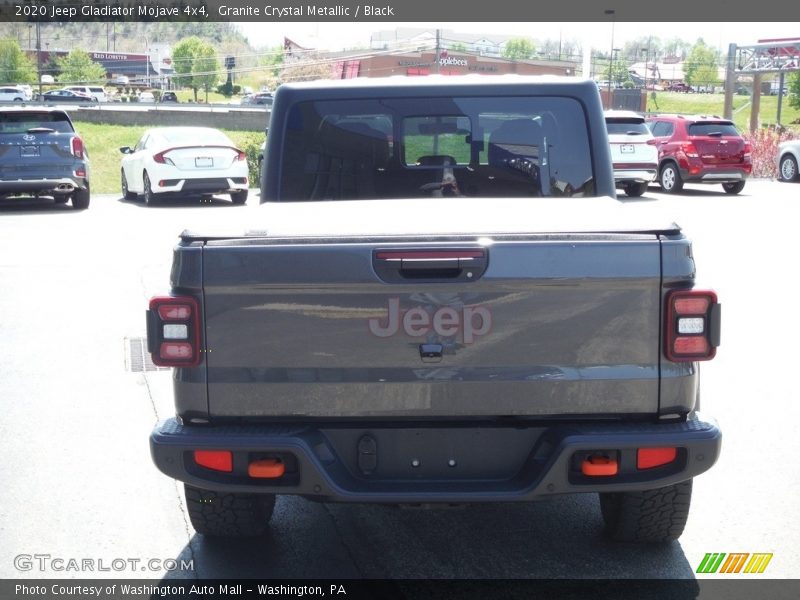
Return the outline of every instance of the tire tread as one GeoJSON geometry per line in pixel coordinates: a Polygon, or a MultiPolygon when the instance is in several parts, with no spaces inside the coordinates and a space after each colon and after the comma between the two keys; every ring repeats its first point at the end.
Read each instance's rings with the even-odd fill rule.
{"type": "Polygon", "coordinates": [[[612,539],[617,541],[634,542],[661,543],[677,540],[684,530],[688,517],[691,499],[692,481],[690,480],[666,487],[636,492],[610,493],[600,494],[601,511],[606,525],[605,532],[612,539]]]}
{"type": "Polygon", "coordinates": [[[266,531],[275,506],[275,496],[271,494],[244,494],[215,492],[184,485],[186,501],[191,524],[197,532],[206,536],[231,538],[244,537],[254,537],[263,535],[266,531]]]}

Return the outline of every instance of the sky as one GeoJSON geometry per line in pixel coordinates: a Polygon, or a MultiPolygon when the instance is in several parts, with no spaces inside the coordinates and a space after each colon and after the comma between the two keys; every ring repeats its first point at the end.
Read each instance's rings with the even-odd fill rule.
{"type": "MultiPolygon", "coordinates": [[[[319,40],[318,49],[335,50],[368,46],[371,33],[381,30],[390,30],[400,27],[439,27],[461,33],[493,33],[540,39],[558,39],[559,34],[565,39],[580,40],[584,46],[591,44],[593,48],[606,49],[611,47],[612,23],[477,23],[471,22],[457,23],[329,23],[271,23],[259,22],[255,23],[238,23],[239,28],[256,47],[282,45],[284,37],[296,36],[306,40],[315,38],[319,40]]],[[[691,43],[702,37],[707,44],[727,51],[728,44],[747,45],[762,39],[787,38],[800,38],[800,22],[780,23],[643,23],[617,22],[613,24],[614,47],[621,47],[625,42],[651,34],[664,40],[679,37],[691,43]]]]}

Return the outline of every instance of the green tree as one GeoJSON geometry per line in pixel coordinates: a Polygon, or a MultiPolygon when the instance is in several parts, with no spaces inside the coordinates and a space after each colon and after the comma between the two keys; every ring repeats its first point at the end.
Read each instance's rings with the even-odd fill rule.
{"type": "Polygon", "coordinates": [[[709,79],[715,83],[718,79],[717,70],[718,56],[717,51],[706,45],[702,39],[699,39],[691,49],[684,64],[684,82],[691,86],[702,85],[708,84],[709,79]]]}
{"type": "Polygon", "coordinates": [[[57,60],[61,72],[60,83],[84,83],[105,82],[107,78],[106,72],[103,66],[93,61],[85,51],[78,49],[74,49],[66,56],[57,60]]]}
{"type": "Polygon", "coordinates": [[[788,83],[789,96],[788,100],[791,107],[800,109],[800,71],[793,73],[789,76],[788,83]]]}
{"type": "Polygon", "coordinates": [[[281,73],[284,67],[284,51],[283,46],[275,46],[269,48],[262,52],[258,58],[258,66],[263,68],[258,70],[259,76],[252,79],[256,83],[257,87],[265,86],[270,89],[274,89],[279,83],[281,79],[281,73]]]}
{"type": "Polygon", "coordinates": [[[208,97],[208,92],[216,83],[218,76],[219,65],[214,48],[210,44],[195,36],[184,39],[173,47],[172,54],[173,65],[176,74],[173,80],[178,87],[187,87],[192,89],[195,101],[197,101],[197,91],[203,89],[206,93],[206,101],[208,97]]]}
{"type": "Polygon", "coordinates": [[[12,39],[0,39],[0,83],[35,83],[37,78],[35,68],[32,62],[20,48],[18,42],[12,39]]]}
{"type": "Polygon", "coordinates": [[[623,59],[617,57],[613,62],[613,64],[609,64],[606,68],[603,77],[618,86],[622,86],[627,82],[631,81],[629,69],[627,62],[623,59]]]}
{"type": "Polygon", "coordinates": [[[208,102],[208,93],[216,84],[218,78],[219,64],[215,49],[208,44],[203,44],[198,50],[193,66],[194,80],[199,89],[204,89],[206,96],[205,101],[208,102]]]}
{"type": "Polygon", "coordinates": [[[534,57],[535,47],[532,41],[526,38],[515,38],[508,41],[503,51],[503,56],[506,58],[515,60],[526,59],[534,57]]]}

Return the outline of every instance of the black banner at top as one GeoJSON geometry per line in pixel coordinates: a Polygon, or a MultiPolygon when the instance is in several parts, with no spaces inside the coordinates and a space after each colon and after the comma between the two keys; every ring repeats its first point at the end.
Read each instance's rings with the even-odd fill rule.
{"type": "Polygon", "coordinates": [[[16,20],[48,22],[83,21],[184,21],[299,22],[516,22],[676,22],[798,22],[798,37],[800,37],[800,3],[784,0],[761,0],[754,2],[739,0],[717,0],[701,2],[689,0],[545,0],[522,2],[518,0],[494,0],[490,2],[454,0],[295,0],[0,0],[0,21],[16,20]]]}

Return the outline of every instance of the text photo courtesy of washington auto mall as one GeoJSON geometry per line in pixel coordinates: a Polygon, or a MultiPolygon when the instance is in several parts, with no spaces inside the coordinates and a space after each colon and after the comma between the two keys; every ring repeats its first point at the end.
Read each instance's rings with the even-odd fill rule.
{"type": "Polygon", "coordinates": [[[0,598],[459,598],[799,598],[798,435],[800,398],[792,377],[799,320],[792,304],[800,187],[800,8],[790,3],[570,3],[342,2],[0,0],[0,598]]]}

